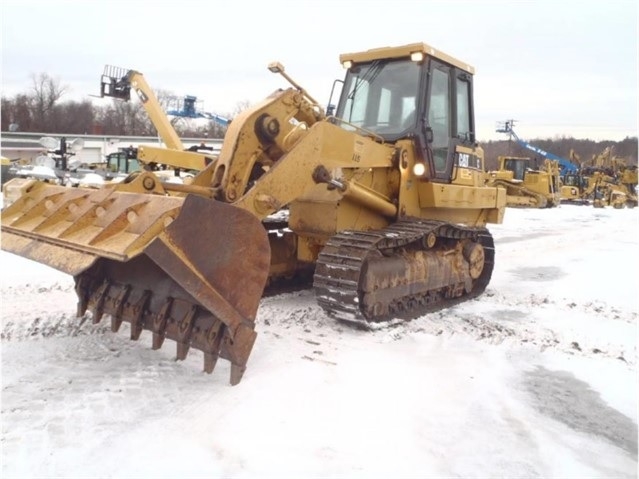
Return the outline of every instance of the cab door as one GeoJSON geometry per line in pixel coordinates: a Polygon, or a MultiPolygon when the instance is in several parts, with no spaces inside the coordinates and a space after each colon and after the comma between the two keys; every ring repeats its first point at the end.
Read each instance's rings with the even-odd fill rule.
{"type": "Polygon", "coordinates": [[[450,74],[451,68],[431,58],[429,72],[429,85],[427,94],[426,131],[426,136],[429,144],[431,156],[431,180],[447,182],[451,180],[452,164],[449,160],[450,141],[452,136],[451,125],[451,95],[450,74]]]}
{"type": "MultiPolygon", "coordinates": [[[[459,157],[457,153],[458,145],[473,148],[475,142],[473,102],[472,93],[472,76],[461,70],[431,58],[428,73],[429,78],[426,103],[427,107],[425,127],[430,159],[431,175],[431,181],[448,183],[452,181],[453,172],[459,157]]],[[[468,160],[468,155],[461,155],[466,159],[463,167],[479,167],[475,158],[468,160]]]]}

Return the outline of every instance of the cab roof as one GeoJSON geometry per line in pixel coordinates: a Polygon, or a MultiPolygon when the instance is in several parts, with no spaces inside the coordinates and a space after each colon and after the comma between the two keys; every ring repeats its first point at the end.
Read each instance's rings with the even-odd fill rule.
{"type": "Polygon", "coordinates": [[[374,49],[370,49],[362,52],[340,54],[340,63],[347,61],[351,61],[354,63],[369,62],[375,60],[391,59],[405,57],[410,57],[411,53],[422,52],[428,56],[436,58],[472,74],[476,73],[474,67],[451,56],[424,43],[413,43],[407,45],[392,47],[383,47],[374,49]]]}

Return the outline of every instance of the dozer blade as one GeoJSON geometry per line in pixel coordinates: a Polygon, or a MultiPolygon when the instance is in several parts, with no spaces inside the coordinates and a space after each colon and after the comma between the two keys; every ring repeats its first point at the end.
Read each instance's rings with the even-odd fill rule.
{"type": "Polygon", "coordinates": [[[191,195],[184,198],[117,191],[112,189],[90,190],[37,184],[2,211],[2,249],[45,264],[74,276],[78,298],[78,316],[90,309],[97,324],[104,315],[110,315],[112,330],[117,331],[123,321],[131,323],[131,339],[137,340],[144,329],[153,332],[153,349],[158,349],[167,337],[177,342],[177,358],[183,360],[191,347],[204,352],[204,371],[213,372],[218,356],[231,361],[231,384],[237,384],[243,375],[255,338],[254,321],[269,271],[270,249],[266,231],[259,220],[246,211],[221,202],[191,195]]]}

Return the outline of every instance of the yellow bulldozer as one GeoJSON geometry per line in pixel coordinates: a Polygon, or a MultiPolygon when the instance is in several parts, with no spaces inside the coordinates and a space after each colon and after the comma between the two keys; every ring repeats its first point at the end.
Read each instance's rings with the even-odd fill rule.
{"type": "Polygon", "coordinates": [[[532,159],[527,157],[498,156],[498,170],[489,172],[488,185],[504,188],[507,193],[507,206],[514,207],[548,208],[558,206],[561,200],[559,168],[556,161],[545,160],[542,169],[537,168],[532,159]]]}
{"type": "Polygon", "coordinates": [[[329,316],[366,326],[393,318],[407,319],[481,295],[489,282],[494,265],[494,243],[485,224],[502,222],[507,191],[486,184],[482,149],[476,144],[472,87],[474,68],[426,44],[417,43],[340,55],[346,74],[334,115],[327,115],[317,101],[285,73],[281,63],[269,64],[269,70],[283,75],[293,86],[277,90],[260,103],[239,114],[229,126],[219,156],[197,174],[190,185],[161,183],[152,171],[143,171],[127,181],[98,190],[64,188],[35,181],[2,213],[2,248],[73,275],[78,299],[77,312],[80,317],[90,310],[94,323],[109,315],[113,332],[127,321],[132,339],[138,339],[143,329],[152,332],[152,348],[159,348],[167,337],[177,343],[177,359],[184,359],[190,348],[203,351],[205,372],[212,372],[219,356],[231,362],[231,384],[237,384],[243,376],[256,337],[255,320],[259,303],[265,291],[281,282],[309,278],[319,303],[329,316]]]}

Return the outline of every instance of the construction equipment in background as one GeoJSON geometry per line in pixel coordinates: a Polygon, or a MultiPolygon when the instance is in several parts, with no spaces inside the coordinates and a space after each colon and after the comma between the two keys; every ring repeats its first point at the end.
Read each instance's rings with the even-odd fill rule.
{"type": "Polygon", "coordinates": [[[123,180],[131,174],[142,169],[142,167],[138,159],[138,149],[132,146],[129,147],[119,148],[118,151],[110,153],[105,156],[104,167],[103,165],[105,179],[108,181],[114,181],[118,182],[123,180]]]}
{"type": "Polygon", "coordinates": [[[177,177],[181,170],[189,170],[200,171],[216,159],[212,152],[186,151],[182,142],[153,91],[141,73],[134,70],[107,65],[101,77],[100,92],[100,97],[109,97],[130,102],[132,89],[137,95],[166,148],[161,148],[149,146],[140,146],[137,152],[139,161],[146,165],[165,165],[174,169],[177,177]]]}
{"type": "Polygon", "coordinates": [[[167,115],[180,118],[199,119],[205,119],[213,122],[222,127],[227,127],[231,120],[227,118],[212,112],[203,111],[197,106],[198,102],[197,96],[187,95],[180,101],[179,99],[177,107],[166,111],[167,115]]]}
{"type": "Polygon", "coordinates": [[[591,160],[583,162],[578,154],[571,150],[571,157],[579,161],[580,167],[578,172],[564,177],[564,186],[562,186],[562,201],[567,202],[589,204],[599,208],[607,206],[612,206],[618,209],[625,207],[633,208],[637,206],[637,166],[627,166],[626,159],[613,155],[613,146],[608,146],[600,153],[592,156],[591,160]]]}
{"type": "Polygon", "coordinates": [[[636,189],[638,184],[637,165],[629,165],[627,159],[614,155],[614,146],[608,146],[599,155],[593,155],[592,161],[585,167],[586,171],[596,171],[601,172],[606,175],[608,183],[611,183],[611,188],[626,195],[627,199],[627,206],[632,207],[637,206],[637,193],[636,189]]]}
{"type": "Polygon", "coordinates": [[[582,161],[580,155],[575,152],[573,148],[569,150],[569,158],[571,163],[577,166],[577,170],[564,174],[560,179],[560,193],[561,203],[580,205],[589,205],[591,202],[585,193],[589,186],[588,178],[583,175],[581,169],[582,161]]]}
{"type": "Polygon", "coordinates": [[[11,173],[16,177],[21,178],[34,179],[59,184],[68,184],[70,177],[80,164],[79,160],[71,158],[84,147],[84,140],[77,138],[72,141],[67,141],[67,137],[55,138],[46,136],[39,139],[39,143],[47,150],[47,154],[38,156],[33,160],[26,163],[15,164],[11,169],[11,173]]]}
{"type": "Polygon", "coordinates": [[[591,162],[585,162],[582,166],[596,170],[605,172],[610,176],[617,177],[620,170],[626,167],[626,161],[624,158],[616,156],[613,152],[615,147],[611,146],[608,146],[600,153],[593,156],[591,162]]]}
{"type": "Polygon", "coordinates": [[[519,145],[528,150],[531,151],[545,159],[558,162],[560,177],[562,177],[567,174],[576,173],[579,168],[576,164],[559,156],[544,150],[521,139],[514,131],[514,124],[516,120],[511,120],[513,119],[497,123],[496,131],[502,133],[508,134],[510,139],[514,139],[519,145]]]}
{"type": "Polygon", "coordinates": [[[499,156],[498,160],[499,170],[489,172],[488,185],[501,187],[507,190],[507,206],[514,207],[549,208],[558,206],[561,201],[559,171],[557,161],[545,160],[541,169],[537,168],[531,158],[525,157],[499,156]]]}
{"type": "Polygon", "coordinates": [[[633,197],[634,195],[635,201],[635,206],[637,206],[636,201],[637,197],[638,173],[638,169],[637,165],[625,165],[621,167],[617,173],[618,183],[622,186],[627,189],[629,196],[633,197]]]}
{"type": "Polygon", "coordinates": [[[627,201],[627,195],[623,192],[613,187],[601,186],[596,189],[592,203],[595,208],[603,208],[607,206],[611,206],[616,209],[622,209],[626,207],[627,201]]]}
{"type": "Polygon", "coordinates": [[[561,203],[584,205],[589,205],[591,201],[587,198],[588,194],[584,193],[588,190],[589,184],[588,178],[583,176],[580,172],[575,173],[569,173],[561,177],[560,192],[561,203]]]}
{"type": "MultiPolygon", "coordinates": [[[[255,320],[260,299],[267,289],[294,281],[314,287],[318,303],[330,317],[368,327],[395,318],[407,319],[481,295],[489,282],[494,264],[494,243],[485,224],[502,222],[507,194],[503,188],[485,186],[483,150],[476,143],[473,101],[473,68],[428,45],[419,43],[340,55],[346,74],[335,115],[327,117],[319,103],[285,73],[282,64],[272,62],[268,69],[287,78],[293,87],[277,90],[260,103],[240,113],[229,126],[219,157],[203,169],[187,186],[162,183],[153,172],[143,171],[130,182],[99,190],[72,189],[37,183],[23,189],[20,197],[2,212],[2,248],[74,275],[80,316],[90,309],[95,323],[108,314],[115,332],[123,321],[130,323],[131,339],[138,339],[143,329],[152,332],[152,348],[159,348],[167,337],[177,342],[177,359],[183,359],[191,347],[204,353],[204,370],[211,373],[219,356],[231,362],[231,384],[240,382],[256,337],[255,320]]],[[[138,73],[127,72],[125,84],[114,85],[114,93],[140,86],[138,73]]]]}
{"type": "Polygon", "coordinates": [[[579,154],[575,152],[575,150],[571,148],[569,152],[569,158],[570,162],[577,166],[577,169],[580,170],[583,162],[580,155],[579,154]]]}
{"type": "Polygon", "coordinates": [[[638,206],[637,197],[635,188],[631,185],[625,184],[621,182],[619,177],[612,177],[601,171],[595,171],[589,174],[588,179],[590,187],[586,194],[593,198],[593,206],[601,208],[601,207],[612,206],[617,209],[621,209],[625,207],[632,208],[638,206]]]}
{"type": "Polygon", "coordinates": [[[604,171],[590,170],[587,169],[577,174],[566,175],[562,184],[561,191],[561,195],[562,203],[586,205],[592,205],[598,208],[602,208],[608,206],[612,206],[617,209],[626,207],[633,208],[637,206],[637,198],[636,193],[632,185],[623,184],[617,179],[608,175],[604,171]]]}
{"type": "Polygon", "coordinates": [[[102,162],[93,163],[89,165],[83,164],[73,172],[69,179],[69,186],[102,187],[115,182],[125,181],[129,176],[141,170],[143,166],[137,159],[137,148],[132,147],[119,148],[118,151],[107,154],[102,162]]]}
{"type": "MultiPolygon", "coordinates": [[[[166,165],[153,163],[146,165],[140,164],[138,152],[141,147],[135,148],[133,146],[121,148],[116,152],[106,155],[104,164],[96,171],[103,176],[107,182],[119,182],[126,181],[139,172],[142,168],[151,171],[164,182],[182,182],[181,180],[193,178],[197,172],[180,168],[171,168],[166,165]]],[[[212,148],[196,150],[197,147],[192,147],[189,151],[202,151],[211,152],[212,148]]]]}

